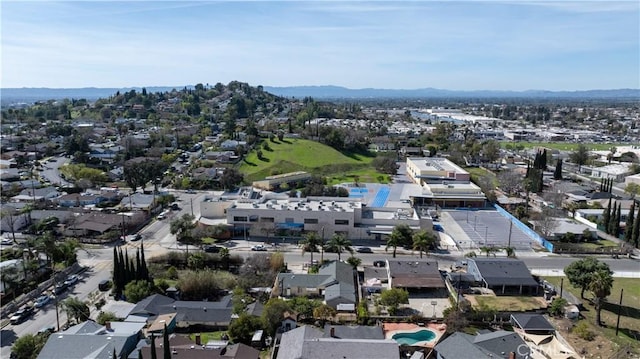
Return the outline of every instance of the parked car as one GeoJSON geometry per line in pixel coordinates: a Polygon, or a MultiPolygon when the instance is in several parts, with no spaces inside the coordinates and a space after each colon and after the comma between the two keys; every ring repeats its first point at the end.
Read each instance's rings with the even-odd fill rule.
{"type": "Polygon", "coordinates": [[[44,306],[48,303],[49,303],[51,299],[50,296],[46,295],[41,295],[36,299],[34,304],[35,308],[40,308],[44,306]]]}
{"type": "Polygon", "coordinates": [[[101,281],[100,281],[98,285],[98,289],[101,291],[106,291],[110,288],[111,284],[111,283],[109,280],[105,279],[101,281]]]}
{"type": "Polygon", "coordinates": [[[204,251],[208,253],[216,253],[220,252],[221,247],[220,247],[213,245],[206,245],[208,246],[204,246],[204,251]]]}
{"type": "Polygon", "coordinates": [[[38,331],[38,334],[49,334],[55,332],[55,327],[53,326],[46,326],[42,328],[38,331]]]}
{"type": "Polygon", "coordinates": [[[59,283],[55,286],[54,291],[55,294],[60,294],[64,292],[67,288],[67,285],[64,283],[59,283]]]}
{"type": "Polygon", "coordinates": [[[77,275],[71,275],[62,283],[68,287],[74,285],[78,282],[78,278],[79,279],[77,275]]]}
{"type": "Polygon", "coordinates": [[[142,235],[138,233],[138,234],[133,235],[131,239],[129,240],[132,241],[138,241],[142,239],[142,235]]]}
{"type": "Polygon", "coordinates": [[[252,251],[267,251],[267,248],[263,245],[256,245],[251,248],[252,251]]]}
{"type": "Polygon", "coordinates": [[[9,245],[13,244],[13,239],[9,237],[2,237],[1,241],[0,242],[3,245],[9,245]]]}
{"type": "MultiPolygon", "coordinates": [[[[194,194],[196,193],[196,191],[192,189],[189,189],[185,191],[187,192],[185,193],[194,194]]],[[[189,164],[188,162],[187,165],[189,164]]]]}
{"type": "Polygon", "coordinates": [[[360,247],[356,249],[356,252],[361,253],[373,253],[372,249],[368,247],[360,247]]]}
{"type": "Polygon", "coordinates": [[[10,323],[14,325],[22,322],[32,315],[34,310],[33,307],[29,306],[25,306],[14,313],[10,318],[10,323]]]}
{"type": "Polygon", "coordinates": [[[374,261],[373,263],[374,267],[386,267],[386,262],[382,260],[377,260],[379,261],[374,261]]]}

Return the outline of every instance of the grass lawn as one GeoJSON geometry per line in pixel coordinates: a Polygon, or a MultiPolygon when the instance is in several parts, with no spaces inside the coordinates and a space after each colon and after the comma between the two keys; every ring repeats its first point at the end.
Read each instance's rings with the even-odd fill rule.
{"type": "MultiPolygon", "coordinates": [[[[552,149],[570,151],[575,151],[579,145],[579,143],[548,142],[502,142],[501,145],[504,149],[508,143],[514,146],[520,145],[526,148],[544,147],[552,149]]],[[[625,146],[622,144],[609,144],[599,143],[597,144],[585,144],[585,146],[591,150],[609,150],[613,147],[625,146]]]]}
{"type": "MultiPolygon", "coordinates": [[[[205,344],[210,340],[221,340],[222,335],[227,331],[217,331],[215,332],[204,332],[200,333],[201,337],[201,343],[205,344]]],[[[190,340],[195,341],[195,337],[196,333],[191,333],[193,334],[189,334],[189,336],[190,340]]]]}
{"type": "MultiPolygon", "coordinates": [[[[267,140],[270,150],[261,149],[263,154],[263,159],[258,159],[256,151],[249,153],[241,164],[239,170],[244,174],[247,181],[261,180],[270,175],[299,171],[305,171],[319,175],[344,174],[359,174],[358,171],[367,171],[371,170],[370,164],[374,157],[360,154],[345,154],[323,144],[313,141],[302,139],[285,139],[281,141],[272,142],[267,140]]],[[[360,181],[364,181],[363,176],[360,181]]],[[[377,175],[372,178],[377,178],[377,175]]]]}
{"type": "MultiPolygon", "coordinates": [[[[593,331],[620,345],[630,345],[636,349],[640,349],[640,279],[632,278],[614,278],[613,288],[611,294],[608,298],[601,312],[601,318],[604,323],[605,327],[595,327],[595,309],[587,299],[584,303],[585,310],[581,312],[591,326],[593,331]],[[615,331],[617,315],[619,309],[620,291],[624,288],[623,298],[621,311],[619,336],[615,337],[615,331]]],[[[564,290],[568,290],[578,298],[580,294],[580,289],[572,287],[566,279],[564,281],[564,290]]],[[[545,277],[546,280],[558,287],[562,277],[545,277]]],[[[585,292],[585,298],[591,298],[591,293],[585,292]]]]}
{"type": "Polygon", "coordinates": [[[390,183],[390,176],[386,174],[382,174],[376,171],[372,168],[362,168],[364,169],[350,171],[346,173],[338,173],[331,176],[327,178],[328,185],[334,185],[347,182],[355,182],[355,176],[358,176],[358,182],[363,183],[384,183],[382,184],[390,183]]]}
{"type": "Polygon", "coordinates": [[[546,304],[539,297],[521,296],[492,296],[476,295],[474,298],[480,307],[486,306],[488,308],[494,309],[497,311],[524,311],[545,308],[546,304]]]}

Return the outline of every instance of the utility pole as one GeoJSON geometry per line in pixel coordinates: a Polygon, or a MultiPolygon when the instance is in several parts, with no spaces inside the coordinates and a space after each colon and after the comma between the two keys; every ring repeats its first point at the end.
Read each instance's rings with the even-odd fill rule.
{"type": "Polygon", "coordinates": [[[321,240],[321,259],[320,264],[321,266],[323,262],[324,244],[324,231],[325,227],[323,225],[322,229],[321,240]]]}
{"type": "Polygon", "coordinates": [[[616,331],[615,333],[617,337],[618,336],[620,320],[622,304],[623,292],[623,288],[621,288],[619,305],[618,310],[617,316],[616,331]]]}

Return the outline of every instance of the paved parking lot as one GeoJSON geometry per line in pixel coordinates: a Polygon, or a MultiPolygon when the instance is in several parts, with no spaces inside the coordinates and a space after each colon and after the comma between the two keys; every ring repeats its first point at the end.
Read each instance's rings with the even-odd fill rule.
{"type": "MultiPolygon", "coordinates": [[[[500,214],[494,210],[481,210],[477,211],[463,210],[445,210],[446,216],[458,226],[464,233],[465,237],[461,242],[471,242],[463,244],[463,247],[480,247],[484,246],[503,247],[511,246],[517,250],[532,250],[533,240],[516,226],[511,224],[510,220],[500,214]]],[[[443,224],[445,232],[449,232],[449,228],[453,223],[443,224]]]]}

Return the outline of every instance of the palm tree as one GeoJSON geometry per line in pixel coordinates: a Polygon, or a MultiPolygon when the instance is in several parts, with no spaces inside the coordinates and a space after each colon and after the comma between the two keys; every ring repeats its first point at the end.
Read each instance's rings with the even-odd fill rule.
{"type": "Polygon", "coordinates": [[[304,234],[304,240],[301,242],[302,246],[302,254],[303,256],[306,252],[310,252],[311,263],[313,263],[313,253],[319,250],[318,248],[322,243],[321,239],[316,232],[308,232],[304,234]]]}
{"type": "Polygon", "coordinates": [[[385,250],[386,252],[390,246],[391,247],[393,248],[393,258],[396,258],[396,251],[397,247],[401,242],[400,237],[392,232],[387,239],[387,242],[385,250]]]}
{"type": "Polygon", "coordinates": [[[515,248],[513,247],[505,247],[504,249],[507,255],[507,257],[515,257],[515,248]]]}
{"type": "Polygon", "coordinates": [[[601,319],[601,310],[604,303],[607,297],[611,294],[611,290],[613,285],[613,279],[611,271],[605,269],[601,269],[593,273],[590,283],[588,287],[594,296],[594,304],[596,311],[596,323],[598,326],[602,326],[601,319]]]}
{"type": "Polygon", "coordinates": [[[62,303],[63,307],[67,313],[67,316],[74,319],[78,324],[85,321],[89,319],[90,310],[87,304],[76,297],[72,297],[65,299],[62,303]]]}
{"type": "Polygon", "coordinates": [[[494,247],[490,247],[484,246],[479,248],[481,252],[486,253],[486,255],[488,258],[490,254],[493,254],[494,258],[496,256],[495,252],[499,251],[501,249],[494,247]]]}
{"type": "Polygon", "coordinates": [[[342,260],[341,259],[341,252],[346,251],[353,254],[353,249],[351,246],[351,241],[344,236],[340,234],[334,234],[332,238],[328,242],[324,250],[335,251],[338,255],[338,261],[342,260]]]}
{"type": "Polygon", "coordinates": [[[436,242],[436,237],[433,233],[423,230],[418,232],[413,235],[413,250],[418,250],[420,254],[420,258],[423,258],[423,252],[428,254],[428,250],[433,247],[436,242]]]}

